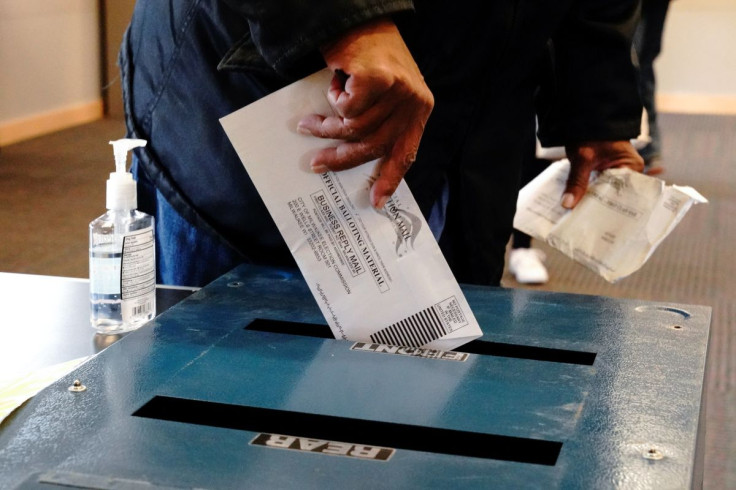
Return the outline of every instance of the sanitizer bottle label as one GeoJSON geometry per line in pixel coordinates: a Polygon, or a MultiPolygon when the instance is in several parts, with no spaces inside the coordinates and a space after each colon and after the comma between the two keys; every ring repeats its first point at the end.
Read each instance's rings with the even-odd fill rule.
{"type": "Polygon", "coordinates": [[[147,228],[125,236],[123,240],[120,287],[121,287],[122,310],[123,322],[129,321],[136,317],[148,315],[154,309],[155,293],[155,256],[153,228],[147,228]]]}

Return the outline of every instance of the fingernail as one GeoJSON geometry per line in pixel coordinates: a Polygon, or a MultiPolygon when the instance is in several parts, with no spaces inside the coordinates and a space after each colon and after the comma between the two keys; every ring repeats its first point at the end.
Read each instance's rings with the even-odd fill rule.
{"type": "Polygon", "coordinates": [[[329,171],[329,168],[323,164],[315,163],[317,164],[313,163],[310,166],[312,171],[320,174],[329,171]]]}
{"type": "Polygon", "coordinates": [[[298,124],[296,129],[297,133],[304,135],[312,135],[312,134],[310,130],[300,123],[301,124],[298,124]]]}
{"type": "Polygon", "coordinates": [[[385,205],[389,198],[389,196],[385,196],[385,195],[379,198],[376,204],[376,208],[379,209],[383,209],[385,205]]]}
{"type": "Polygon", "coordinates": [[[561,204],[563,208],[570,209],[572,208],[574,201],[574,195],[571,193],[564,193],[562,199],[561,204]]]}

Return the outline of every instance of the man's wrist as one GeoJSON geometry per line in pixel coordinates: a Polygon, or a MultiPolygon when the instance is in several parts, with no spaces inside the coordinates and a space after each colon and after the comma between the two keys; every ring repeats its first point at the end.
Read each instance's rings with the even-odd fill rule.
{"type": "Polygon", "coordinates": [[[319,49],[324,59],[329,63],[330,58],[341,52],[349,45],[366,36],[381,34],[398,33],[398,29],[390,16],[381,16],[360,24],[349,29],[342,34],[321,45],[319,49]]]}

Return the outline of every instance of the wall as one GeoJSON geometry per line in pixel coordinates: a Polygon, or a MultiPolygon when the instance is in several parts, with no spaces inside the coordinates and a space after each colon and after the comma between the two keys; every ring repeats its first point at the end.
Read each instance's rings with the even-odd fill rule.
{"type": "Polygon", "coordinates": [[[665,26],[662,55],[655,63],[659,108],[664,111],[736,114],[736,0],[674,0],[671,4],[665,26]]]}
{"type": "Polygon", "coordinates": [[[135,0],[104,0],[105,48],[104,46],[105,58],[104,68],[105,76],[105,87],[103,91],[106,107],[106,112],[109,117],[122,118],[124,114],[121,85],[117,63],[118,53],[124,33],[128,25],[135,6],[135,0]]]}
{"type": "Polygon", "coordinates": [[[102,102],[100,94],[100,38],[97,0],[0,0],[0,104],[0,145],[6,145],[23,139],[96,119],[102,117],[102,102]]]}

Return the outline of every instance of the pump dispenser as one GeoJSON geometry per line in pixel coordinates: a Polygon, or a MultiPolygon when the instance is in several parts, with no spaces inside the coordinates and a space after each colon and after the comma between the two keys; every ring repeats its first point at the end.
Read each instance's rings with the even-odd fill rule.
{"type": "Polygon", "coordinates": [[[107,209],[113,209],[124,210],[137,208],[137,204],[136,183],[131,173],[126,171],[127,152],[134,148],[145,146],[147,141],[139,139],[121,139],[109,142],[113,147],[115,161],[116,171],[111,173],[107,183],[107,196],[106,205],[107,209]]]}
{"type": "Polygon", "coordinates": [[[138,139],[121,139],[110,142],[114,151],[116,171],[111,173],[107,183],[106,213],[89,224],[90,243],[90,317],[92,326],[101,334],[118,334],[137,328],[155,316],[155,252],[154,217],[137,210],[136,183],[131,173],[126,171],[127,153],[134,148],[145,146],[147,141],[138,139]]]}

